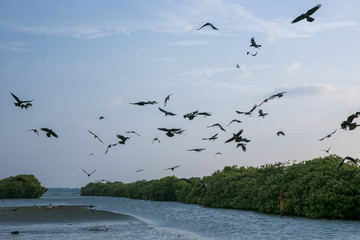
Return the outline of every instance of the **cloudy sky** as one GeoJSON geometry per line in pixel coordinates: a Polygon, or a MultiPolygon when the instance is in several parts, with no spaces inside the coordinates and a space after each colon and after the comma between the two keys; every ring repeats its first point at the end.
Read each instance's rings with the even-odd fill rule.
{"type": "Polygon", "coordinates": [[[340,123],[353,113],[360,110],[360,47],[360,2],[356,0],[339,1],[327,0],[314,15],[315,22],[302,21],[295,24],[289,22],[320,2],[310,0],[299,1],[237,0],[183,0],[85,1],[5,0],[0,2],[0,142],[0,179],[24,173],[33,174],[47,187],[79,187],[100,179],[128,182],[144,179],[148,180],[173,175],[179,177],[206,176],[225,166],[259,166],[269,163],[306,160],[327,155],[322,149],[330,148],[330,153],[345,156],[360,157],[359,130],[349,131],[339,130],[340,123]],[[276,98],[262,105],[261,109],[269,114],[264,118],[258,117],[258,107],[251,117],[237,114],[236,111],[248,111],[268,97],[282,91],[286,92],[282,98],[276,98]],[[233,143],[223,143],[240,129],[244,129],[243,136],[251,140],[245,153],[233,143]],[[27,110],[16,107],[11,92],[23,100],[35,99],[27,110]],[[106,146],[117,142],[116,133],[131,137],[125,144],[112,147],[105,156],[106,146]],[[60,138],[49,138],[40,130],[40,137],[28,129],[52,128],[60,138]],[[186,130],[181,134],[170,138],[156,128],[180,128],[186,130]],[[192,120],[184,119],[182,115],[196,110],[212,113],[210,117],[199,116],[192,120]],[[129,104],[141,101],[158,101],[156,105],[137,106],[129,104]],[[165,117],[158,108],[159,106],[178,115],[165,117]],[[196,30],[206,22],[214,24],[220,31],[207,27],[196,30]],[[249,47],[252,36],[262,48],[249,47]],[[219,138],[214,141],[201,140],[217,133],[219,138]],[[200,153],[185,151],[192,148],[206,148],[200,153]],[[88,130],[97,134],[105,143],[95,140],[88,130]],[[219,122],[227,132],[215,127],[206,127],[219,122]],[[336,134],[322,141],[317,140],[336,130],[336,134]],[[173,172],[163,170],[176,165],[182,165],[173,172]],[[96,172],[89,178],[82,169],[96,172]],[[243,121],[226,126],[233,118],[243,121]],[[165,108],[164,99],[168,94],[172,94],[165,108]],[[278,137],[275,132],[283,130],[286,135],[278,137]],[[156,136],[162,143],[151,143],[156,136]],[[135,130],[140,136],[124,132],[135,130]]]}

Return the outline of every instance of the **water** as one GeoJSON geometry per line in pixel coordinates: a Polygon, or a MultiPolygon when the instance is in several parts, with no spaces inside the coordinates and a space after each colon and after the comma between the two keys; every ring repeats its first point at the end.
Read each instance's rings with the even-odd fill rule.
{"type": "Polygon", "coordinates": [[[66,224],[67,223],[27,224],[22,223],[14,224],[0,224],[0,239],[50,239],[54,240],[61,239],[143,239],[223,239],[328,239],[347,239],[360,239],[360,221],[330,220],[322,219],[318,220],[294,217],[280,217],[276,215],[268,215],[247,211],[205,208],[197,205],[191,205],[173,202],[160,202],[107,197],[84,197],[63,193],[59,195],[52,195],[48,194],[39,199],[12,199],[0,201],[0,207],[12,206],[55,205],[95,205],[97,210],[104,210],[135,216],[133,220],[87,222],[66,224]],[[16,230],[20,231],[20,235],[11,235],[10,232],[16,230]]]}

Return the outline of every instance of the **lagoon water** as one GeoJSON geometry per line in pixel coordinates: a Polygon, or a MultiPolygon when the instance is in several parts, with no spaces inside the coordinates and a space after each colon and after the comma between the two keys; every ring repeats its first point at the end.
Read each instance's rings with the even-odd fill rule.
{"type": "Polygon", "coordinates": [[[159,202],[110,197],[85,197],[63,193],[55,196],[49,193],[38,199],[8,199],[0,201],[0,207],[17,206],[50,205],[95,205],[97,210],[103,210],[135,216],[133,220],[85,222],[77,223],[34,223],[0,224],[0,239],[49,239],[53,240],[64,239],[68,240],[73,239],[79,240],[86,239],[213,239],[323,239],[347,239],[360,239],[360,221],[330,220],[322,219],[318,220],[304,218],[261,214],[256,212],[235,210],[206,208],[196,205],[185,204],[174,202],[159,202]],[[11,235],[10,231],[20,231],[19,235],[11,235]]]}

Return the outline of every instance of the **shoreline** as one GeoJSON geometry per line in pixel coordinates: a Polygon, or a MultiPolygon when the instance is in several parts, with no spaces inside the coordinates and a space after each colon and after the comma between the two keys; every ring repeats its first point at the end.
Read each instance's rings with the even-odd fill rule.
{"type": "Polygon", "coordinates": [[[39,223],[67,222],[76,222],[99,221],[129,220],[135,219],[135,217],[128,215],[116,213],[111,212],[102,210],[96,210],[94,206],[84,205],[48,205],[46,206],[36,206],[14,207],[0,207],[0,223],[14,223],[18,222],[39,223]]]}

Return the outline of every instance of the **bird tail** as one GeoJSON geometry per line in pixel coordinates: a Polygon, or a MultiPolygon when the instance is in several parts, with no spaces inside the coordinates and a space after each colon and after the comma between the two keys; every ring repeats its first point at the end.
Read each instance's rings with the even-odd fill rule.
{"type": "Polygon", "coordinates": [[[309,16],[307,18],[308,23],[309,22],[313,22],[314,20],[315,19],[309,16]]]}

